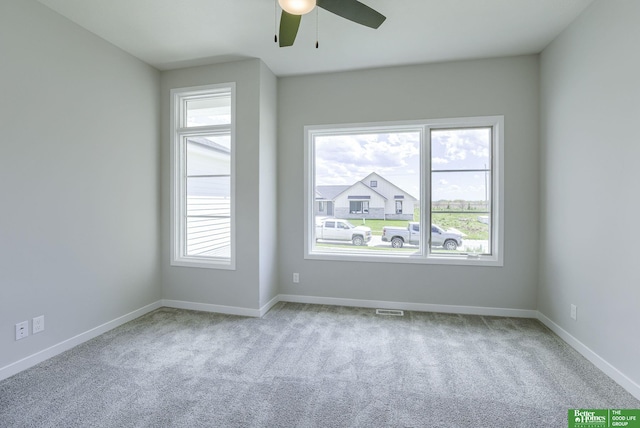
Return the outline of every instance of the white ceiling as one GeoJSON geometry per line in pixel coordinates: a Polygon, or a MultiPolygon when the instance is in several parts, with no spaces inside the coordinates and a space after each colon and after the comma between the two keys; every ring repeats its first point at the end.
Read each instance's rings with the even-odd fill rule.
{"type": "Polygon", "coordinates": [[[316,32],[316,11],[304,16],[294,47],[280,48],[274,41],[275,27],[275,0],[37,0],[83,27],[155,67],[162,70],[248,58],[261,58],[277,76],[345,70],[395,65],[505,56],[538,53],[578,16],[594,0],[360,0],[388,18],[377,31],[359,25],[320,9],[318,15],[320,48],[315,50],[316,32]]]}

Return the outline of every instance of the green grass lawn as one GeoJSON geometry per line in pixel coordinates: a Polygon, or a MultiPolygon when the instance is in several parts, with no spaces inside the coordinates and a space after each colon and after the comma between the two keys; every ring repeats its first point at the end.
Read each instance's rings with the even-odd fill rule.
{"type": "Polygon", "coordinates": [[[489,237],[489,226],[478,221],[478,217],[483,214],[471,213],[440,213],[434,212],[432,215],[432,222],[444,229],[454,228],[468,235],[463,239],[480,240],[487,240],[489,237]]]}
{"type": "Polygon", "coordinates": [[[385,226],[406,228],[409,222],[405,220],[381,220],[367,219],[363,224],[362,220],[351,219],[350,222],[356,226],[360,225],[364,225],[370,227],[373,235],[382,236],[382,228],[385,226]]]}

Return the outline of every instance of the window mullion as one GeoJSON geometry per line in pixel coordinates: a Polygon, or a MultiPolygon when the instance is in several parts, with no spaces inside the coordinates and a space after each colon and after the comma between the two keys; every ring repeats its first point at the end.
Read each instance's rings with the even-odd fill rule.
{"type": "Polygon", "coordinates": [[[421,247],[421,254],[423,258],[429,258],[431,251],[431,211],[432,199],[431,184],[432,179],[431,174],[432,165],[431,144],[431,128],[426,124],[421,130],[421,171],[424,175],[421,179],[422,190],[421,201],[421,247]]]}
{"type": "Polygon", "coordinates": [[[223,125],[216,125],[196,127],[186,127],[180,128],[176,130],[177,134],[183,136],[195,136],[211,134],[222,135],[226,134],[230,134],[231,130],[231,126],[227,124],[223,125]]]}

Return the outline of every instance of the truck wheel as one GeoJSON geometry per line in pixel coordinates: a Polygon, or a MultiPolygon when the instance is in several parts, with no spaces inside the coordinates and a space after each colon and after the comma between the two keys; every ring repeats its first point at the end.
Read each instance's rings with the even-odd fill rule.
{"type": "Polygon", "coordinates": [[[449,250],[455,250],[457,249],[457,245],[456,241],[452,240],[446,240],[443,245],[444,249],[449,250]]]}
{"type": "Polygon", "coordinates": [[[391,244],[393,248],[402,248],[404,242],[402,238],[398,237],[395,237],[391,239],[391,244]]]}
{"type": "Polygon", "coordinates": [[[360,246],[364,245],[364,240],[362,236],[361,236],[358,235],[353,237],[352,241],[354,246],[360,246]]]}

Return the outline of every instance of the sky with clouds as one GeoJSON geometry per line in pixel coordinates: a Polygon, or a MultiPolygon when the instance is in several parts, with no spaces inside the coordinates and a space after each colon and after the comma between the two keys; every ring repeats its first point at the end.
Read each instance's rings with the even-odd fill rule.
{"type": "MultiPolygon", "coordinates": [[[[414,132],[399,132],[343,135],[337,136],[315,136],[315,176],[316,185],[350,185],[362,179],[372,172],[377,173],[416,197],[420,197],[420,133],[414,132]]],[[[473,129],[433,130],[431,149],[433,176],[432,188],[433,200],[484,200],[488,196],[486,189],[490,182],[490,175],[482,171],[460,171],[464,170],[485,170],[490,164],[490,146],[491,132],[489,128],[475,128],[473,129]]]]}

